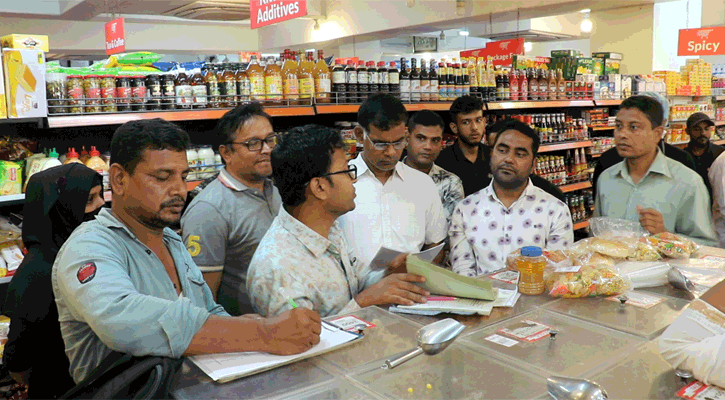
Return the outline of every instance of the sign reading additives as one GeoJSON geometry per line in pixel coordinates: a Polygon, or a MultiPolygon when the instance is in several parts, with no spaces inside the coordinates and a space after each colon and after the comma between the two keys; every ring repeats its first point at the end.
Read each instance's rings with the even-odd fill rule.
{"type": "Polygon", "coordinates": [[[250,0],[250,12],[251,28],[254,29],[307,15],[307,0],[250,0]]]}

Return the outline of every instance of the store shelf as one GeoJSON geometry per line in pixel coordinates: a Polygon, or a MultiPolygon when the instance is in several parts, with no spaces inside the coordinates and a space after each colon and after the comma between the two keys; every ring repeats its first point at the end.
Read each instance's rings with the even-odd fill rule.
{"type": "Polygon", "coordinates": [[[582,181],[584,182],[579,182],[577,183],[560,186],[559,187],[560,190],[565,193],[571,192],[579,190],[591,188],[592,186],[591,182],[589,181],[582,181]]]}
{"type": "Polygon", "coordinates": [[[725,126],[725,120],[721,121],[713,121],[715,122],[715,126],[725,126]]]}
{"type": "Polygon", "coordinates": [[[601,100],[594,100],[595,105],[599,107],[604,106],[619,106],[622,102],[624,100],[618,99],[612,99],[608,100],[604,99],[599,99],[601,100]]]}
{"type": "MultiPolygon", "coordinates": [[[[161,118],[168,121],[214,120],[220,118],[231,109],[216,109],[208,110],[173,111],[161,111],[138,113],[111,113],[105,114],[83,115],[52,116],[48,118],[48,127],[55,128],[109,125],[122,124],[130,121],[151,119],[156,118],[161,118]]],[[[315,111],[312,106],[296,106],[291,107],[264,107],[264,111],[273,116],[294,116],[315,115],[315,111]]]]}
{"type": "Polygon", "coordinates": [[[593,131],[605,131],[614,130],[615,128],[615,126],[590,126],[589,128],[593,131]]]}
{"type": "Polygon", "coordinates": [[[592,153],[590,154],[586,154],[588,155],[592,157],[592,158],[596,158],[601,157],[601,155],[604,153],[592,153]]]}
{"type": "Polygon", "coordinates": [[[0,206],[8,206],[12,205],[23,204],[25,201],[25,194],[17,194],[15,195],[10,195],[0,196],[0,206]]]}
{"type": "Polygon", "coordinates": [[[574,224],[573,229],[574,231],[586,228],[589,226],[589,222],[590,221],[586,220],[574,224]]]}
{"type": "Polygon", "coordinates": [[[358,109],[359,109],[360,105],[352,105],[354,104],[347,105],[341,104],[337,104],[325,105],[317,104],[314,106],[317,114],[326,114],[349,113],[357,113],[358,109]]]}
{"type": "Polygon", "coordinates": [[[593,107],[595,103],[591,100],[558,100],[554,101],[520,101],[498,102],[492,102],[486,103],[487,110],[499,110],[522,109],[553,108],[582,107],[593,107]]]}
{"type": "Polygon", "coordinates": [[[0,118],[0,124],[27,124],[31,123],[33,124],[37,124],[39,128],[43,128],[43,122],[44,118],[0,118]]]}
{"type": "Polygon", "coordinates": [[[563,150],[580,148],[584,148],[593,146],[593,142],[589,141],[580,141],[576,142],[563,143],[548,145],[544,145],[539,148],[538,153],[542,153],[563,150]]]}
{"type": "Polygon", "coordinates": [[[712,96],[713,98],[713,100],[718,101],[725,101],[725,95],[719,95],[717,96],[712,96]]]}
{"type": "Polygon", "coordinates": [[[428,110],[437,111],[449,111],[452,104],[452,102],[438,102],[434,103],[426,103],[404,104],[407,111],[411,112],[416,111],[428,110]]]}

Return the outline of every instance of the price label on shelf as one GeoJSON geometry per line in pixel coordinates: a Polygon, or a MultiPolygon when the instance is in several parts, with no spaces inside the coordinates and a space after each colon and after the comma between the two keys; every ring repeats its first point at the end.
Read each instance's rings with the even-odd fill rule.
{"type": "Polygon", "coordinates": [[[502,334],[531,343],[538,341],[549,336],[549,332],[552,328],[550,326],[529,320],[523,320],[504,328],[499,329],[498,333],[502,334]]]}
{"type": "Polygon", "coordinates": [[[494,280],[510,284],[517,284],[519,277],[519,273],[514,271],[510,271],[506,270],[506,271],[499,272],[491,275],[487,278],[494,280]]]}
{"type": "Polygon", "coordinates": [[[519,343],[518,341],[511,339],[495,334],[494,334],[485,338],[485,340],[507,347],[511,347],[519,343]]]}
{"type": "Polygon", "coordinates": [[[686,386],[676,393],[677,396],[689,400],[725,400],[725,390],[714,386],[709,386],[697,381],[686,386]]]}

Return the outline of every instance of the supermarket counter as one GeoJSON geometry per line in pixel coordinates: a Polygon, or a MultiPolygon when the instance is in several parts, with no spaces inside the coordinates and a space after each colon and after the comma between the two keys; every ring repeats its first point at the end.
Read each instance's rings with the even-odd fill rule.
{"type": "MultiPolygon", "coordinates": [[[[349,346],[327,354],[224,384],[215,383],[192,363],[186,360],[174,388],[175,397],[181,399],[270,397],[284,399],[343,398],[441,399],[464,398],[547,398],[546,378],[553,375],[584,378],[596,381],[608,392],[610,398],[639,398],[676,399],[676,392],[686,385],[659,355],[656,338],[685,308],[696,295],[684,295],[668,286],[634,291],[656,300],[656,304],[645,307],[616,302],[602,298],[572,299],[554,299],[546,295],[522,296],[514,308],[495,308],[490,316],[454,316],[450,314],[428,317],[392,313],[378,307],[369,307],[351,314],[375,326],[366,330],[364,339],[349,346]],[[415,333],[420,327],[446,317],[453,317],[466,325],[466,329],[451,346],[436,356],[420,356],[392,370],[380,369],[383,361],[416,346],[415,333]],[[529,324],[547,326],[559,332],[554,339],[522,336],[518,341],[499,335],[502,330],[513,330],[529,324]]],[[[725,258],[725,250],[704,247],[693,257],[713,256],[725,258]]],[[[495,282],[496,287],[511,288],[507,284],[495,282]]]]}

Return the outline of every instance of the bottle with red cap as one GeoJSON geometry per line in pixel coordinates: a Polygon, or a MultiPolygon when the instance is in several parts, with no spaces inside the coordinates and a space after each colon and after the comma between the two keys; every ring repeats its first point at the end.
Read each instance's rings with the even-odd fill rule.
{"type": "Polygon", "coordinates": [[[388,70],[389,86],[389,93],[398,98],[401,96],[400,89],[400,73],[398,69],[395,61],[392,61],[388,70]]]}
{"type": "Polygon", "coordinates": [[[342,59],[336,57],[335,64],[332,70],[332,88],[333,96],[332,101],[338,103],[346,103],[346,76],[345,69],[342,63],[342,59]]]}
{"type": "Polygon", "coordinates": [[[108,172],[109,168],[105,161],[100,157],[100,153],[95,146],[91,146],[90,157],[85,163],[86,166],[101,174],[103,180],[103,184],[104,190],[109,190],[109,181],[108,172]]]}
{"type": "Polygon", "coordinates": [[[66,159],[63,164],[77,163],[84,164],[80,161],[79,157],[80,157],[78,153],[76,152],[75,148],[69,148],[69,150],[66,156],[66,159]]]}
{"type": "Polygon", "coordinates": [[[378,71],[375,66],[375,61],[368,61],[366,64],[368,71],[369,89],[372,94],[375,94],[379,92],[379,75],[378,71]]]}
{"type": "Polygon", "coordinates": [[[347,65],[345,69],[346,79],[346,90],[347,102],[354,103],[358,101],[358,83],[357,79],[358,75],[355,66],[355,60],[348,60],[347,65]]]}
{"type": "Polygon", "coordinates": [[[358,97],[358,101],[364,101],[370,94],[369,77],[369,73],[367,69],[363,60],[359,60],[357,64],[357,69],[358,91],[359,95],[358,97]]]}
{"type": "Polygon", "coordinates": [[[379,91],[383,93],[389,92],[389,77],[388,70],[386,66],[385,62],[381,61],[377,63],[378,73],[379,91]]]}

